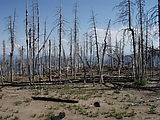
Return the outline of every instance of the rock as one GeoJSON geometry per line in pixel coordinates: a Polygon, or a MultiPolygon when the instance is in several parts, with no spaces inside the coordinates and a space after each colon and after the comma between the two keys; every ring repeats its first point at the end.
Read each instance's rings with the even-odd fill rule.
{"type": "Polygon", "coordinates": [[[99,102],[95,102],[94,105],[96,107],[100,107],[100,103],[99,102]]]}
{"type": "Polygon", "coordinates": [[[49,120],[62,120],[65,116],[65,112],[60,112],[58,116],[51,117],[51,119],[49,120]]]}

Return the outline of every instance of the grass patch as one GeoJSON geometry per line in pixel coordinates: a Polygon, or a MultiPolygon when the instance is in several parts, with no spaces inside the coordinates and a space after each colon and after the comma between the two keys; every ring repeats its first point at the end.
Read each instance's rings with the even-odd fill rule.
{"type": "Polygon", "coordinates": [[[136,114],[133,110],[130,112],[118,112],[114,109],[113,109],[105,114],[108,114],[104,117],[108,118],[109,117],[113,117],[117,119],[123,119],[125,117],[132,117],[136,115],[136,114]]]}
{"type": "Polygon", "coordinates": [[[51,111],[49,112],[46,114],[45,113],[45,117],[49,118],[48,119],[55,116],[54,112],[51,111]]]}
{"type": "Polygon", "coordinates": [[[134,80],[134,84],[138,86],[145,86],[147,84],[148,80],[146,79],[137,79],[139,80],[134,80]]]}
{"type": "Polygon", "coordinates": [[[10,120],[22,120],[17,116],[13,116],[15,117],[10,120]]]}
{"type": "Polygon", "coordinates": [[[149,108],[148,114],[158,114],[157,109],[156,111],[157,106],[153,105],[149,108]]]}
{"type": "Polygon", "coordinates": [[[36,114],[31,115],[32,118],[35,118],[36,116],[36,114]]]}
{"type": "Polygon", "coordinates": [[[15,104],[13,105],[16,105],[17,106],[22,104],[22,101],[17,101],[13,103],[15,104]]]}

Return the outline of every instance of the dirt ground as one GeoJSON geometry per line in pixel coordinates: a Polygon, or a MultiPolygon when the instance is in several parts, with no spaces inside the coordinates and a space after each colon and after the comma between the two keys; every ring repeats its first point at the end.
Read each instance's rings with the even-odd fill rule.
{"type": "Polygon", "coordinates": [[[24,87],[6,87],[0,88],[0,120],[48,120],[52,116],[57,116],[61,112],[65,112],[65,116],[64,120],[114,120],[118,119],[131,120],[160,120],[160,101],[149,102],[135,106],[129,106],[127,105],[136,102],[160,97],[160,92],[142,91],[135,90],[131,89],[116,90],[102,85],[97,85],[94,87],[90,84],[68,84],[66,85],[52,85],[24,87]],[[78,103],[68,103],[54,102],[34,100],[30,97],[35,96],[51,97],[63,99],[78,100],[78,103]],[[98,102],[100,103],[100,107],[95,107],[93,103],[98,102]]]}

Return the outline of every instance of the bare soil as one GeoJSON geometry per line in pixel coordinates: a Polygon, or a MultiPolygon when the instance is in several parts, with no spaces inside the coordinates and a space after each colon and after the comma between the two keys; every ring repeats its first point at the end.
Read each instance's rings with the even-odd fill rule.
{"type": "Polygon", "coordinates": [[[65,85],[45,85],[41,86],[21,87],[6,87],[0,88],[0,120],[48,120],[52,116],[57,116],[61,112],[65,112],[65,116],[64,120],[114,120],[118,119],[131,120],[160,120],[160,101],[149,102],[135,106],[128,106],[128,104],[144,100],[160,97],[160,91],[155,92],[144,90],[138,91],[140,90],[130,89],[117,90],[101,85],[97,84],[94,88],[92,84],[67,84],[65,85]],[[78,100],[78,103],[66,103],[46,101],[33,100],[31,96],[38,96],[58,98],[68,100],[78,100]],[[95,107],[93,102],[99,102],[101,107],[95,107]]]}

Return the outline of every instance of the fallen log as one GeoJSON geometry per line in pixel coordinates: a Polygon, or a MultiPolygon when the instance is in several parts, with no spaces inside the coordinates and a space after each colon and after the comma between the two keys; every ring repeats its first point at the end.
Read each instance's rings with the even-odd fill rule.
{"type": "Polygon", "coordinates": [[[142,90],[146,90],[150,91],[157,92],[157,90],[160,90],[160,86],[150,87],[141,86],[137,86],[132,84],[123,84],[125,83],[121,84],[123,83],[109,82],[114,85],[115,88],[121,88],[119,89],[128,88],[137,89],[142,90]]]}
{"type": "Polygon", "coordinates": [[[55,98],[47,97],[32,97],[33,100],[37,100],[46,101],[59,102],[72,103],[78,103],[78,101],[72,100],[67,100],[55,98]]]}
{"type": "Polygon", "coordinates": [[[147,100],[137,102],[129,104],[127,105],[130,106],[134,106],[146,103],[151,102],[159,101],[160,100],[160,96],[159,98],[155,98],[147,100]]]}

